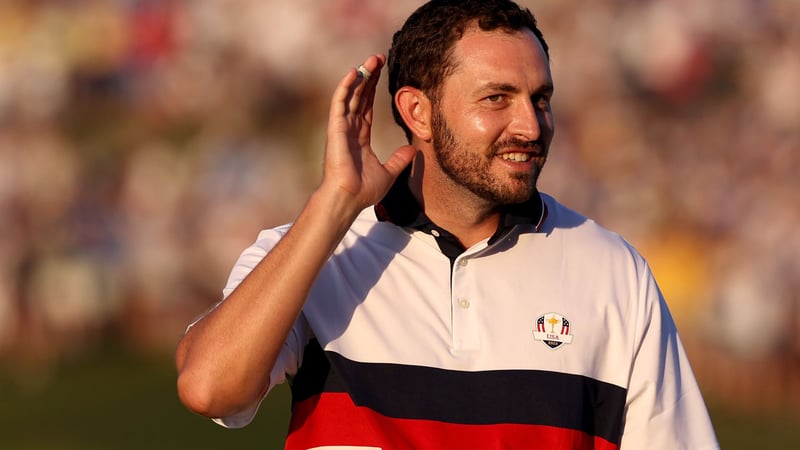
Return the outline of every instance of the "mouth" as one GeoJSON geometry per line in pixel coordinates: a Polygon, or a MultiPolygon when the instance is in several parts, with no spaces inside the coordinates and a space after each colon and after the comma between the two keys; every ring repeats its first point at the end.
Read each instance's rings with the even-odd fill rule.
{"type": "Polygon", "coordinates": [[[543,158],[546,154],[544,147],[537,141],[523,141],[516,139],[511,139],[498,143],[495,147],[495,155],[502,160],[513,163],[527,163],[533,160],[537,160],[543,158]]]}
{"type": "Polygon", "coordinates": [[[535,156],[531,153],[521,152],[508,152],[497,155],[502,159],[506,161],[519,162],[527,162],[531,160],[535,156]]]}

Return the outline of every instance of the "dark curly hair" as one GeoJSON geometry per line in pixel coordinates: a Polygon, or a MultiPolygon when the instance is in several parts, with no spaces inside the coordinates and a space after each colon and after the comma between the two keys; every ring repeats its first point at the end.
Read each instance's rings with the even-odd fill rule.
{"type": "MultiPolygon", "coordinates": [[[[402,28],[395,33],[388,55],[389,94],[393,97],[402,86],[409,86],[422,90],[434,103],[438,98],[441,82],[453,71],[452,51],[455,44],[469,27],[476,23],[483,31],[501,30],[512,32],[527,28],[531,30],[540,42],[549,59],[549,49],[532,13],[526,8],[522,8],[511,0],[432,0],[417,9],[406,21],[402,28]]],[[[393,100],[392,105],[394,118],[404,131],[410,142],[411,133],[399,113],[393,100]]]]}

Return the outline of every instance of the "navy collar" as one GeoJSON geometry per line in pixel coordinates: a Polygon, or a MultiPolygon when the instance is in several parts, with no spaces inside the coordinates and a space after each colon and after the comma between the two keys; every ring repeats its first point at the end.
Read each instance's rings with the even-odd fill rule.
{"type": "MultiPolygon", "coordinates": [[[[412,228],[431,234],[441,243],[440,237],[446,238],[450,237],[457,242],[454,236],[442,228],[433,223],[425,214],[413,196],[408,186],[408,181],[412,167],[408,166],[394,183],[384,198],[374,206],[374,210],[379,221],[389,222],[401,227],[412,228]]],[[[516,225],[534,225],[538,232],[547,214],[546,206],[538,191],[535,191],[529,200],[521,203],[504,205],[501,210],[502,215],[497,230],[488,242],[490,245],[502,238],[516,225]]],[[[459,244],[463,253],[464,248],[459,244]]]]}

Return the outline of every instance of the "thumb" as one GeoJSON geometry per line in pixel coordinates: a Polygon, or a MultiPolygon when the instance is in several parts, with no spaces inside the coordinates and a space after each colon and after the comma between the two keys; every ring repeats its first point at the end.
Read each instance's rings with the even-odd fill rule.
{"type": "Polygon", "coordinates": [[[405,145],[398,148],[394,151],[383,165],[386,171],[391,175],[392,179],[396,179],[399,175],[408,165],[413,159],[417,152],[417,151],[412,145],[405,145]]]}

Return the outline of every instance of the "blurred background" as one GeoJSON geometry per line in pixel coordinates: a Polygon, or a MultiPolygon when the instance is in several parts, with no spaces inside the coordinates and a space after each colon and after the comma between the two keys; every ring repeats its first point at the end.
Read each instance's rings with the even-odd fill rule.
{"type": "MultiPolygon", "coordinates": [[[[176,448],[279,448],[287,423],[288,394],[284,388],[266,402],[255,422],[244,430],[224,430],[186,411],[177,401],[172,353],[187,323],[220,299],[226,277],[240,251],[254,241],[259,230],[291,221],[319,180],[329,96],[340,77],[370,53],[387,51],[392,33],[421,1],[337,0],[84,0],[3,0],[0,4],[0,449],[176,448]]],[[[724,449],[795,448],[800,444],[800,36],[800,0],[521,1],[535,13],[551,49],[557,131],[539,188],[629,239],[650,262],[680,328],[724,449]]],[[[374,146],[383,156],[405,141],[391,118],[385,84],[381,81],[374,146]]]]}

